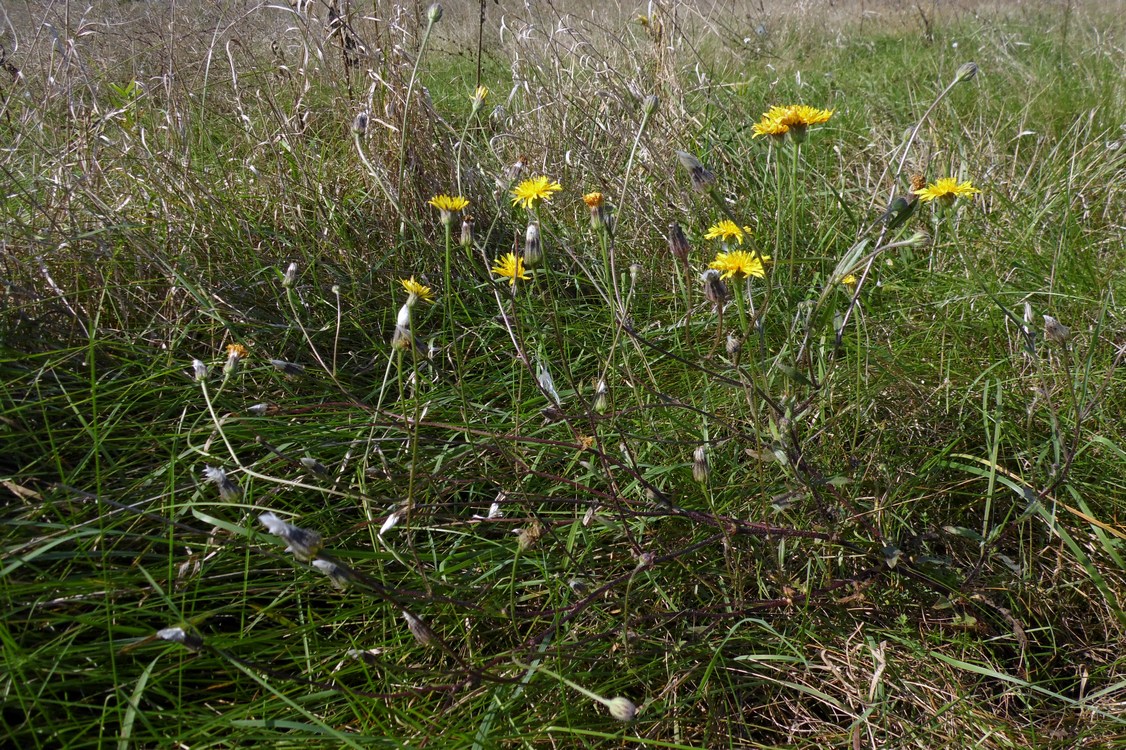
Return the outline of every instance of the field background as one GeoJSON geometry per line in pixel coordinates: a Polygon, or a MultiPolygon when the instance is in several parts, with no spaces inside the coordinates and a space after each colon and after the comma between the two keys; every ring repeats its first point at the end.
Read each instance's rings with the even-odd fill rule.
{"type": "Polygon", "coordinates": [[[373,0],[342,5],[335,25],[325,3],[58,1],[0,6],[0,497],[0,693],[4,733],[19,747],[978,747],[1111,748],[1125,738],[1126,288],[1126,29],[1119,4],[1091,2],[448,2],[434,23],[425,4],[373,0]],[[728,215],[751,230],[743,246],[772,259],[721,317],[701,292],[700,275],[721,245],[704,235],[728,215]],[[971,180],[981,192],[941,213],[924,204],[899,228],[880,219],[913,174],[971,180]],[[752,126],[770,106],[800,103],[834,111],[800,147],[753,136],[752,126]],[[338,565],[336,580],[296,557],[257,520],[267,511],[324,537],[319,562],[338,565]],[[513,288],[489,271],[498,256],[522,250],[528,221],[538,220],[548,264],[513,288]],[[509,170],[518,161],[564,188],[532,213],[511,204],[509,170]],[[469,198],[475,244],[462,250],[458,216],[447,235],[428,199],[444,192],[469,198]],[[436,301],[412,307],[413,348],[390,347],[408,277],[430,286],[436,301]],[[600,190],[614,214],[613,234],[592,229],[582,195],[600,190]],[[676,151],[696,155],[717,180],[696,190],[676,151]],[[668,249],[671,222],[684,226],[693,252],[683,267],[668,249]],[[640,709],[631,722],[617,722],[606,708],[618,696],[640,709]],[[478,112],[469,98],[478,84],[490,90],[478,112]],[[226,472],[226,487],[209,481],[206,466],[226,472]],[[248,351],[231,366],[228,345],[248,351]],[[1047,314],[1070,330],[1044,329],[1047,314]]]}

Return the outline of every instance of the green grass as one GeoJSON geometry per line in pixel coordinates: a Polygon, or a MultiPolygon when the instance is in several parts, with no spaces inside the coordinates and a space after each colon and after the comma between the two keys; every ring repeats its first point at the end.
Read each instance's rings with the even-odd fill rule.
{"type": "Polygon", "coordinates": [[[210,3],[184,8],[98,4],[84,15],[12,16],[11,73],[0,70],[0,244],[0,417],[2,720],[7,735],[24,747],[237,746],[1108,747],[1122,734],[1126,461],[1122,292],[1126,96],[1121,23],[1110,7],[980,6],[972,20],[878,6],[881,20],[838,9],[812,20],[761,6],[661,5],[642,26],[634,8],[552,10],[488,7],[480,65],[490,99],[476,115],[467,98],[477,81],[477,8],[448,8],[422,48],[426,8],[382,3],[348,18],[368,53],[353,66],[324,31],[323,7],[309,21],[284,9],[210,3]],[[765,275],[718,317],[698,278],[721,246],[703,235],[727,215],[752,231],[742,248],[772,256],[765,275]],[[523,155],[526,176],[548,175],[564,189],[536,210],[548,263],[512,288],[489,272],[498,256],[522,249],[529,213],[512,205],[503,173],[523,155]],[[982,192],[941,216],[927,204],[891,232],[877,219],[912,174],[970,179],[982,192]],[[792,102],[835,110],[800,148],[751,136],[760,112],[792,102]],[[324,537],[317,562],[337,565],[342,589],[258,522],[265,511],[324,537]],[[448,242],[428,198],[463,193],[476,220],[472,250],[448,242]],[[413,350],[390,347],[409,276],[432,288],[435,301],[412,306],[413,350]],[[599,190],[614,210],[613,236],[592,229],[582,194],[599,190]],[[712,192],[694,190],[676,151],[694,153],[717,178],[712,192]],[[684,225],[693,249],[687,270],[666,249],[669,223],[684,225]],[[621,696],[641,709],[630,723],[615,722],[603,702],[621,696]],[[221,468],[238,489],[221,496],[204,467],[221,468]],[[1068,341],[1045,336],[1045,313],[1071,328],[1068,341]],[[226,346],[237,343],[250,353],[227,372],[226,346]],[[942,93],[969,59],[981,72],[942,93]],[[170,626],[189,634],[184,644],[155,637],[170,626]],[[361,110],[371,116],[362,136],[350,129],[361,110]]]}

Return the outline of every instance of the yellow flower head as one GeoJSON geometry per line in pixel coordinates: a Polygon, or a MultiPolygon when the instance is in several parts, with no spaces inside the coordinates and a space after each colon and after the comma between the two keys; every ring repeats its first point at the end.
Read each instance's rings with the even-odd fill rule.
{"type": "Polygon", "coordinates": [[[603,205],[604,200],[602,192],[591,192],[583,196],[584,203],[591,209],[597,208],[603,205]]]}
{"type": "Polygon", "coordinates": [[[754,253],[741,250],[718,253],[713,261],[709,264],[709,268],[721,271],[721,279],[728,279],[738,274],[744,277],[750,277],[765,278],[765,271],[763,262],[770,259],[754,253]]]}
{"type": "Polygon", "coordinates": [[[981,191],[972,186],[971,180],[959,183],[955,177],[946,177],[938,180],[934,183],[926,187],[913,190],[921,201],[927,201],[938,200],[947,206],[951,205],[957,197],[970,197],[981,191]]]}
{"type": "Polygon", "coordinates": [[[561,185],[545,176],[540,176],[523,181],[512,190],[512,202],[514,206],[521,205],[527,209],[532,209],[542,201],[550,200],[553,193],[563,190],[561,185]]]}
{"type": "Polygon", "coordinates": [[[451,223],[453,213],[463,211],[469,204],[469,200],[461,196],[451,196],[444,194],[440,194],[431,198],[428,203],[439,210],[442,223],[447,225],[451,223]]]}
{"type": "Polygon", "coordinates": [[[803,105],[790,105],[788,106],[772,106],[753,127],[754,137],[769,135],[778,138],[788,133],[797,142],[804,140],[805,134],[809,126],[823,123],[829,120],[833,114],[833,110],[825,110],[803,105]]]}
{"type": "Polygon", "coordinates": [[[784,108],[772,108],[772,112],[780,110],[778,119],[783,124],[789,127],[806,127],[827,122],[833,114],[834,110],[825,110],[803,105],[792,105],[784,108]]]}
{"type": "Polygon", "coordinates": [[[231,343],[226,348],[227,357],[237,357],[241,359],[248,358],[249,353],[245,346],[237,343],[231,343]]]}
{"type": "Polygon", "coordinates": [[[489,93],[489,89],[485,86],[481,85],[476,87],[474,93],[470,95],[470,99],[472,106],[472,110],[475,112],[479,110],[483,105],[489,93]]]}
{"type": "Polygon", "coordinates": [[[509,278],[510,286],[514,285],[517,279],[526,280],[531,279],[526,273],[524,266],[523,259],[512,253],[508,253],[495,261],[495,266],[491,269],[493,273],[503,278],[509,278]]]}
{"type": "Polygon", "coordinates": [[[753,126],[753,137],[770,136],[777,138],[783,137],[789,130],[789,126],[785,124],[778,118],[773,116],[769,113],[764,113],[760,121],[753,126]]]}
{"type": "Polygon", "coordinates": [[[408,299],[408,303],[413,302],[410,298],[419,299],[428,302],[432,302],[433,300],[431,288],[415,281],[413,276],[409,279],[401,279],[400,281],[403,287],[410,297],[408,299]]]}
{"type": "Polygon", "coordinates": [[[719,239],[724,242],[733,239],[741,245],[745,236],[751,232],[751,228],[747,226],[741,228],[730,220],[724,220],[710,227],[705,236],[706,239],[719,239]]]}
{"type": "Polygon", "coordinates": [[[858,282],[858,278],[853,274],[850,273],[844,277],[841,281],[842,284],[849,287],[855,287],[858,282]]]}

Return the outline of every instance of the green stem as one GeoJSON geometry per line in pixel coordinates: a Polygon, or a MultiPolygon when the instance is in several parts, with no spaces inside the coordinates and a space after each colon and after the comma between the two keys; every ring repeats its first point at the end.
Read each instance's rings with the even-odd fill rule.
{"type": "Polygon", "coordinates": [[[732,285],[740,320],[740,327],[743,338],[746,340],[750,329],[745,307],[744,292],[744,288],[746,284],[746,278],[738,279],[732,285]]]}
{"type": "Polygon", "coordinates": [[[794,279],[794,266],[796,262],[796,227],[798,172],[798,166],[800,150],[800,144],[794,142],[792,148],[790,199],[790,248],[788,262],[788,283],[792,286],[794,279]]]}

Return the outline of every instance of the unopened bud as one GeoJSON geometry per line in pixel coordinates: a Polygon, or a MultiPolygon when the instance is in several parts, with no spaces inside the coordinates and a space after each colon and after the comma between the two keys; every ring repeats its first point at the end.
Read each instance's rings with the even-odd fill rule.
{"type": "Polygon", "coordinates": [[[692,466],[693,477],[696,482],[703,484],[707,482],[710,472],[710,468],[707,456],[706,447],[702,445],[696,448],[693,455],[693,468],[692,466]]]}
{"type": "Polygon", "coordinates": [[[443,13],[443,7],[438,3],[432,3],[427,10],[427,16],[429,23],[434,24],[440,21],[443,13]]]}
{"type": "Polygon", "coordinates": [[[474,223],[472,217],[468,216],[463,218],[461,226],[460,245],[464,248],[468,249],[472,247],[473,243],[473,237],[474,223]]]}
{"type": "Polygon", "coordinates": [[[676,151],[678,158],[683,166],[689,171],[692,184],[694,189],[701,192],[706,192],[709,188],[716,180],[714,173],[707,169],[697,157],[685,151],[676,151]]]}
{"type": "Polygon", "coordinates": [[[357,135],[361,136],[365,135],[368,126],[369,118],[369,114],[365,111],[361,111],[354,119],[352,125],[352,132],[357,135]]]}
{"type": "Polygon", "coordinates": [[[194,379],[198,382],[206,381],[208,374],[208,369],[205,363],[198,359],[193,359],[192,364],[194,379]]]}
{"type": "Polygon", "coordinates": [[[716,306],[717,309],[722,308],[727,298],[727,288],[720,275],[719,271],[715,269],[708,269],[700,276],[703,283],[703,289],[705,297],[716,306]]]}
{"type": "Polygon", "coordinates": [[[651,115],[657,108],[659,104],[659,98],[655,95],[648,95],[643,102],[643,112],[647,115],[651,115]]]}
{"type": "Polygon", "coordinates": [[[676,222],[672,222],[669,226],[669,235],[668,240],[670,252],[676,260],[683,264],[687,263],[690,251],[690,246],[687,238],[681,226],[676,222]]]}
{"type": "Polygon", "coordinates": [[[633,702],[623,697],[615,697],[607,702],[606,704],[612,716],[617,720],[623,722],[629,722],[634,718],[637,712],[637,707],[633,702]]]}
{"type": "Polygon", "coordinates": [[[734,359],[741,351],[743,347],[743,340],[733,331],[729,331],[726,342],[726,351],[730,359],[734,359]]]}
{"type": "Polygon", "coordinates": [[[968,81],[974,78],[977,74],[979,69],[977,64],[973,62],[966,62],[957,69],[956,76],[956,81],[960,83],[968,81]]]}
{"type": "Polygon", "coordinates": [[[297,276],[297,263],[291,262],[287,268],[283,277],[282,284],[283,288],[290,288],[294,286],[297,276]]]}
{"type": "Polygon", "coordinates": [[[529,270],[533,270],[543,265],[544,257],[539,228],[538,224],[532,223],[527,226],[525,239],[525,243],[523,255],[524,267],[529,270]]]}
{"type": "Polygon", "coordinates": [[[1052,316],[1043,314],[1044,324],[1044,334],[1046,339],[1051,342],[1059,344],[1066,344],[1070,339],[1071,333],[1069,328],[1065,326],[1052,316]]]}
{"type": "Polygon", "coordinates": [[[596,388],[593,409],[597,414],[604,414],[608,411],[609,407],[608,388],[605,380],[600,380],[596,388]]]}

